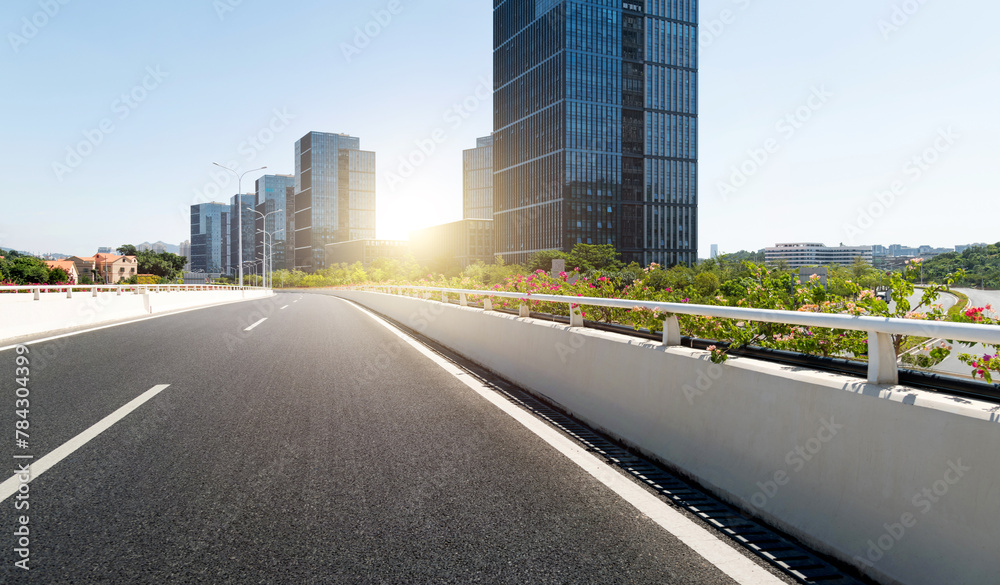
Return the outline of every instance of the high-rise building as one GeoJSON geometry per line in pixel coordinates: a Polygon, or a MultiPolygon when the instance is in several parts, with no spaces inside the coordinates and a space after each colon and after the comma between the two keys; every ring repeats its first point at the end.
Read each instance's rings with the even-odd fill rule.
{"type": "Polygon", "coordinates": [[[695,262],[697,246],[697,32],[698,0],[494,0],[494,218],[498,254],[508,261],[522,263],[540,249],[569,249],[576,243],[613,244],[627,261],[668,264],[695,262]]]}
{"type": "Polygon", "coordinates": [[[295,143],[295,206],[294,267],[308,272],[325,268],[325,246],[331,243],[374,238],[376,226],[375,183],[375,153],[360,150],[360,139],[342,134],[310,132],[295,143]]]}
{"type": "Polygon", "coordinates": [[[230,223],[229,219],[230,205],[219,203],[206,203],[191,206],[190,270],[194,272],[219,273],[227,272],[229,264],[229,237],[230,223]]]}
{"type": "Polygon", "coordinates": [[[252,193],[234,195],[230,200],[230,209],[229,213],[230,227],[228,272],[232,274],[238,274],[240,258],[239,251],[241,240],[243,249],[242,258],[244,265],[243,271],[245,275],[250,269],[249,264],[260,258],[255,253],[255,247],[256,215],[254,211],[256,207],[256,195],[252,193]],[[239,226],[242,221],[242,240],[240,237],[239,226]],[[242,210],[238,210],[237,205],[242,205],[242,210]]]}
{"type": "Polygon", "coordinates": [[[179,246],[179,250],[178,255],[186,258],[187,261],[184,267],[184,271],[190,271],[191,259],[191,244],[190,240],[184,240],[179,246]]]}
{"type": "Polygon", "coordinates": [[[273,247],[273,270],[293,269],[294,247],[294,211],[295,175],[266,175],[256,180],[256,195],[259,211],[266,215],[266,220],[257,220],[257,230],[263,229],[270,235],[266,237],[258,231],[256,237],[258,255],[262,250],[266,239],[268,247],[273,247]]]}
{"type": "Polygon", "coordinates": [[[477,138],[476,148],[463,151],[463,219],[493,219],[493,136],[477,138]]]}
{"type": "Polygon", "coordinates": [[[414,256],[422,266],[428,266],[437,271],[444,271],[450,268],[463,269],[476,262],[492,263],[494,245],[493,220],[465,219],[460,221],[428,227],[410,232],[409,239],[414,256]]]}
{"type": "Polygon", "coordinates": [[[719,254],[719,249],[718,244],[711,244],[710,251],[710,259],[714,259],[718,258],[719,254]]]}

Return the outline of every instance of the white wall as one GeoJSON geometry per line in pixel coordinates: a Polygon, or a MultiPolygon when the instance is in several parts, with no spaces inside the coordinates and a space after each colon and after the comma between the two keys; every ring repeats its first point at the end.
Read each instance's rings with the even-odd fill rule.
{"type": "Polygon", "coordinates": [[[736,357],[721,366],[710,363],[707,352],[658,344],[624,336],[415,299],[374,293],[336,292],[339,296],[354,300],[419,331],[524,388],[542,394],[590,424],[608,431],[698,481],[717,495],[805,541],[818,550],[857,565],[879,582],[938,585],[996,583],[996,552],[1000,534],[1000,407],[906,388],[869,385],[863,380],[736,357]]]}
{"type": "Polygon", "coordinates": [[[35,301],[32,293],[0,294],[0,342],[24,336],[51,333],[74,328],[99,325],[126,319],[131,319],[183,309],[266,296],[274,293],[259,290],[245,291],[211,290],[213,291],[154,292],[143,294],[123,293],[119,296],[114,292],[100,292],[96,298],[89,292],[75,292],[72,298],[67,298],[66,293],[42,293],[39,300],[35,301]]]}

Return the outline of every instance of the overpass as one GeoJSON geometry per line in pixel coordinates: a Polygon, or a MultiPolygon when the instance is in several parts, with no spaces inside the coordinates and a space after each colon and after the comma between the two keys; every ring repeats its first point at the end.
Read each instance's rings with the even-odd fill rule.
{"type": "Polygon", "coordinates": [[[741,358],[717,367],[699,350],[450,303],[378,291],[337,291],[329,295],[286,293],[31,339],[0,348],[0,369],[11,408],[0,409],[0,428],[16,429],[17,366],[30,368],[29,448],[7,443],[8,457],[32,455],[30,484],[14,474],[3,483],[4,582],[26,582],[18,548],[27,549],[33,582],[505,582],[810,583],[989,583],[993,563],[980,544],[996,538],[996,405],[741,358]],[[27,516],[28,546],[18,547],[22,516],[27,516]]]}

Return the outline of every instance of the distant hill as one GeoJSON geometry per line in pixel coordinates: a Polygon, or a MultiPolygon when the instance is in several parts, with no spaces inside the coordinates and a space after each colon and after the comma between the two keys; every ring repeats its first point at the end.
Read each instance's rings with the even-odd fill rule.
{"type": "Polygon", "coordinates": [[[138,250],[153,249],[159,251],[163,251],[175,254],[179,254],[180,250],[179,245],[166,243],[161,241],[158,241],[154,243],[144,242],[135,246],[138,250]]]}

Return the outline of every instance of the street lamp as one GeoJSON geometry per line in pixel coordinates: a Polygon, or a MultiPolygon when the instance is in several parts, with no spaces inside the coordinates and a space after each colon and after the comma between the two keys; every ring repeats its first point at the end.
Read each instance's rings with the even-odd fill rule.
{"type": "Polygon", "coordinates": [[[266,258],[268,255],[268,246],[270,250],[268,263],[265,266],[265,287],[267,287],[266,275],[268,272],[267,266],[270,265],[271,283],[271,288],[273,288],[273,237],[278,233],[284,231],[284,227],[269,233],[264,230],[256,230],[260,233],[263,233],[265,237],[264,244],[264,248],[263,252],[266,258]]]}
{"type": "Polygon", "coordinates": [[[243,287],[243,271],[242,248],[242,233],[243,229],[242,218],[242,195],[241,182],[243,175],[268,168],[265,166],[247,171],[241,174],[235,170],[213,162],[214,165],[234,173],[238,178],[238,190],[237,197],[239,236],[238,242],[239,286],[243,287]]]}
{"type": "MultiPolygon", "coordinates": [[[[266,217],[272,214],[278,213],[283,211],[283,209],[274,210],[265,214],[259,211],[248,206],[246,206],[247,209],[257,214],[262,220],[263,225],[266,231],[266,217]]],[[[262,250],[262,255],[266,254],[266,250],[262,250]]],[[[263,271],[266,273],[266,263],[263,271]]],[[[260,232],[264,230],[256,230],[260,232]]],[[[272,271],[273,269],[273,262],[272,264],[272,271]]]]}

